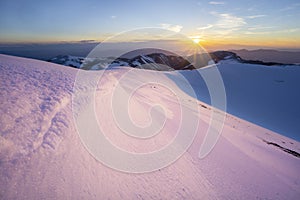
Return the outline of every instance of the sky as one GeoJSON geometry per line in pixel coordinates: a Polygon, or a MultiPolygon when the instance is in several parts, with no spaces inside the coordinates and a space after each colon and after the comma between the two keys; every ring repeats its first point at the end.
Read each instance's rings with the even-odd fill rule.
{"type": "MultiPolygon", "coordinates": [[[[300,0],[228,0],[220,1],[184,0],[116,0],[87,0],[81,1],[77,0],[53,0],[49,1],[33,0],[0,0],[0,43],[45,43],[89,41],[102,41],[121,32],[146,27],[157,27],[167,29],[184,35],[208,47],[226,46],[231,47],[238,46],[245,47],[298,48],[300,47],[300,27],[299,23],[300,13],[300,0]]],[[[154,39],[149,36],[148,40],[154,39]]]]}

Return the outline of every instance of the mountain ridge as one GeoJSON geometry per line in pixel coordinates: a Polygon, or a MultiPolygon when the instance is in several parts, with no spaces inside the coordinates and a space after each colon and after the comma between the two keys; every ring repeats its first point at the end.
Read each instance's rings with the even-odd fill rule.
{"type": "Polygon", "coordinates": [[[216,51],[209,53],[197,54],[184,57],[178,55],[161,52],[148,53],[144,54],[142,53],[135,56],[131,58],[127,58],[126,56],[121,56],[117,58],[107,57],[109,58],[88,58],[65,55],[57,56],[47,61],[52,63],[61,64],[67,66],[89,70],[94,70],[114,67],[125,66],[129,66],[134,68],[138,68],[162,71],[185,70],[191,70],[200,68],[204,67],[208,65],[217,63],[223,60],[229,60],[227,59],[235,60],[241,63],[264,65],[268,66],[281,65],[296,65],[294,64],[289,64],[274,62],[266,62],[258,60],[248,60],[244,59],[237,55],[237,53],[229,51],[216,51]]]}

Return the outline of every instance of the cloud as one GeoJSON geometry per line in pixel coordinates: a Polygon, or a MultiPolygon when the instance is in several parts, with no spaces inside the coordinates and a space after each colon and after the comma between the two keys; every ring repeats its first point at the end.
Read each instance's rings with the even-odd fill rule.
{"type": "Polygon", "coordinates": [[[293,28],[281,30],[265,31],[266,29],[275,28],[273,27],[260,27],[254,28],[256,27],[251,27],[247,29],[249,30],[247,31],[245,31],[244,34],[251,35],[265,34],[280,33],[291,33],[300,32],[300,28],[293,28]],[[263,30],[258,30],[261,29],[263,30]],[[259,31],[256,31],[257,30],[259,31]]]}
{"type": "Polygon", "coordinates": [[[214,1],[210,1],[209,4],[214,5],[224,5],[226,3],[224,2],[214,1]]]}
{"type": "Polygon", "coordinates": [[[278,31],[278,32],[287,33],[292,33],[300,31],[300,28],[290,28],[292,29],[287,29],[278,31]]]}
{"type": "Polygon", "coordinates": [[[183,27],[184,26],[178,25],[164,24],[160,24],[161,27],[168,30],[176,32],[180,32],[183,27]]]}
{"type": "Polygon", "coordinates": [[[96,40],[81,40],[78,42],[83,43],[89,43],[96,42],[96,40]]]}
{"type": "Polygon", "coordinates": [[[258,25],[254,26],[248,27],[248,30],[252,31],[255,30],[272,29],[276,27],[272,26],[265,26],[258,25]]]}
{"type": "Polygon", "coordinates": [[[246,31],[245,34],[250,35],[262,35],[269,34],[272,32],[266,31],[260,32],[246,31]]]}
{"type": "Polygon", "coordinates": [[[225,29],[230,29],[240,27],[246,24],[247,24],[243,18],[239,17],[226,13],[221,14],[213,12],[213,13],[210,14],[216,15],[219,19],[216,24],[217,27],[225,29]]]}
{"type": "Polygon", "coordinates": [[[112,18],[110,19],[114,19],[118,17],[114,15],[110,17],[112,18]]]}
{"type": "Polygon", "coordinates": [[[293,4],[292,4],[281,9],[279,10],[282,11],[287,11],[295,9],[299,9],[298,8],[300,5],[300,3],[295,3],[293,4]]]}
{"type": "Polygon", "coordinates": [[[211,24],[206,25],[208,26],[200,27],[196,28],[199,30],[203,30],[212,28],[214,26],[211,24]]]}
{"type": "Polygon", "coordinates": [[[209,13],[217,17],[215,24],[208,24],[207,26],[203,27],[199,27],[198,30],[207,30],[206,33],[206,34],[213,35],[217,38],[218,37],[226,38],[231,37],[233,37],[233,34],[236,33],[242,29],[242,27],[246,25],[247,24],[244,18],[233,15],[228,13],[223,13],[211,12],[209,13]]]}
{"type": "Polygon", "coordinates": [[[268,15],[250,15],[252,16],[247,16],[247,18],[252,19],[259,18],[267,16],[268,15]]]}

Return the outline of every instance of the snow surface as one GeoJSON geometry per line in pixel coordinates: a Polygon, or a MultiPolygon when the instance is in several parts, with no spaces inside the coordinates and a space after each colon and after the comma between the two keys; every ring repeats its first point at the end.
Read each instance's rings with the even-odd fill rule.
{"type": "MultiPolygon", "coordinates": [[[[235,60],[232,59],[228,60],[221,60],[217,65],[222,77],[226,91],[227,103],[227,112],[233,115],[259,125],[276,132],[300,141],[300,136],[299,132],[300,128],[300,101],[299,84],[300,66],[295,65],[277,66],[269,66],[241,63],[235,60]]],[[[199,77],[196,73],[192,73],[188,71],[181,71],[180,73],[186,77],[192,85],[195,91],[198,95],[198,100],[211,104],[209,94],[206,88],[206,85],[201,76],[199,77]]],[[[206,72],[211,67],[206,67],[201,69],[206,72]]]]}
{"type": "MultiPolygon", "coordinates": [[[[300,152],[300,146],[298,142],[228,114],[218,143],[209,155],[203,159],[198,158],[199,149],[209,125],[211,113],[215,110],[206,104],[186,94],[180,94],[180,98],[185,99],[184,107],[191,108],[195,107],[200,111],[198,115],[200,121],[197,136],[188,151],[174,163],[164,168],[151,173],[135,174],[125,173],[114,170],[95,160],[87,151],[79,138],[74,124],[71,105],[73,86],[78,70],[54,64],[29,59],[0,55],[0,104],[0,199],[7,199],[299,199],[300,193],[300,159],[278,147],[300,152]]],[[[178,71],[168,72],[159,72],[128,68],[124,68],[109,70],[104,74],[102,83],[98,85],[95,96],[97,104],[95,108],[98,114],[98,119],[110,140],[121,148],[137,152],[148,152],[166,145],[172,139],[174,130],[178,127],[178,120],[180,113],[176,99],[176,95],[166,88],[158,84],[150,83],[143,86],[129,105],[134,120],[141,124],[149,123],[149,120],[142,111],[157,103],[163,105],[167,120],[161,134],[152,138],[148,141],[135,140],[125,135],[114,123],[109,98],[118,83],[118,78],[132,69],[132,81],[124,82],[123,88],[132,89],[133,82],[142,82],[145,78],[155,76],[167,79],[178,75],[178,71]]],[[[183,87],[177,82],[171,90],[175,91],[183,87]]],[[[197,114],[197,110],[191,110],[191,115],[197,114]]],[[[188,71],[188,76],[192,77],[193,71],[188,71]]],[[[83,91],[90,88],[82,87],[83,91]]]]}

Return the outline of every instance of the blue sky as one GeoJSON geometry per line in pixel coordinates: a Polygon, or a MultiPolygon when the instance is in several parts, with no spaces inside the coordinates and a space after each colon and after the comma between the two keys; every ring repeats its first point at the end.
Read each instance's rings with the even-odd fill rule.
{"type": "Polygon", "coordinates": [[[299,23],[300,11],[300,2],[296,0],[250,0],[252,1],[244,0],[236,1],[231,0],[217,1],[185,0],[180,1],[168,0],[161,1],[155,0],[150,1],[146,0],[113,0],[101,1],[93,0],[77,1],[73,0],[67,1],[50,0],[52,1],[30,0],[0,0],[0,42],[4,43],[17,42],[55,42],[68,41],[95,40],[100,41],[119,32],[144,27],[160,27],[172,30],[193,38],[199,38],[200,41],[207,45],[226,44],[258,45],[265,46],[274,46],[292,48],[297,48],[300,44],[300,27],[299,23]]]}

